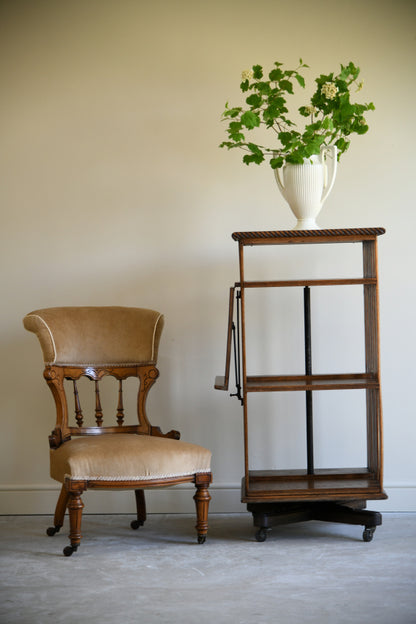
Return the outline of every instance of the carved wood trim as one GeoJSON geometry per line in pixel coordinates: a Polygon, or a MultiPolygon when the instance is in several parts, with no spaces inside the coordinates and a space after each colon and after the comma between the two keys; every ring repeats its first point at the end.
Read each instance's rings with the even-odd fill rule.
{"type": "Polygon", "coordinates": [[[58,448],[62,443],[70,438],[70,431],[68,425],[68,409],[65,391],[63,384],[64,378],[63,370],[57,367],[47,366],[44,371],[44,377],[52,393],[55,402],[56,410],[56,425],[49,438],[49,444],[51,448],[58,448]]]}
{"type": "Polygon", "coordinates": [[[140,385],[137,400],[137,411],[139,423],[139,430],[143,433],[152,434],[152,428],[147,417],[146,408],[147,395],[151,387],[153,386],[159,375],[159,372],[157,368],[153,366],[145,366],[147,367],[142,367],[138,370],[138,374],[140,381],[140,385]]]}
{"type": "Polygon", "coordinates": [[[350,242],[366,240],[371,240],[380,235],[385,234],[385,229],[380,227],[375,228],[357,228],[341,229],[307,230],[263,231],[235,232],[231,235],[233,239],[243,245],[248,245],[289,243],[336,242],[341,240],[345,242],[350,242]]]}
{"type": "Polygon", "coordinates": [[[180,440],[180,434],[176,429],[164,434],[159,427],[151,425],[147,417],[146,408],[147,395],[160,373],[154,365],[109,367],[87,366],[89,367],[49,365],[44,369],[44,376],[52,392],[56,407],[56,425],[49,438],[50,447],[55,449],[74,435],[99,435],[109,433],[123,433],[144,434],[170,438],[180,440]],[[103,426],[104,418],[100,397],[99,382],[106,376],[111,376],[119,381],[119,389],[117,409],[117,423],[113,426],[103,426]],[[95,418],[97,426],[83,426],[83,415],[76,382],[83,376],[93,381],[95,386],[95,418]],[[130,377],[139,378],[139,385],[137,397],[137,425],[124,425],[124,414],[122,381],[130,377]],[[76,426],[69,426],[68,407],[64,380],[72,380],[74,387],[75,411],[76,426]]]}

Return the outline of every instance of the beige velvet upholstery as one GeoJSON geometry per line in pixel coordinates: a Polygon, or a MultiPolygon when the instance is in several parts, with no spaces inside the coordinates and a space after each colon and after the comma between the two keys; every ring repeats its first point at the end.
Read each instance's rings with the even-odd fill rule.
{"type": "Polygon", "coordinates": [[[197,473],[206,473],[210,471],[211,452],[200,446],[172,439],[126,434],[107,434],[107,435],[73,438],[55,450],[51,450],[51,477],[63,483],[68,477],[74,480],[98,480],[119,481],[158,480],[191,475],[197,473]]]}
{"type": "Polygon", "coordinates": [[[139,308],[113,307],[59,307],[36,310],[25,316],[24,325],[26,329],[35,333],[40,341],[45,363],[59,365],[96,365],[153,364],[157,362],[159,342],[163,326],[163,315],[156,311],[139,308]]]}

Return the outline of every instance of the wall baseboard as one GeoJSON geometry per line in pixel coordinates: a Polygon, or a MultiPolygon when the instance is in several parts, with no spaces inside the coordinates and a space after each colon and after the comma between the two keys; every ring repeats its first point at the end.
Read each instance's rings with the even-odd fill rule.
{"type": "MultiPolygon", "coordinates": [[[[6,485],[0,486],[0,515],[53,515],[60,488],[53,483],[43,485],[6,485]]],[[[170,488],[149,490],[146,494],[147,509],[149,513],[194,513],[193,495],[194,489],[190,484],[170,488]]],[[[135,514],[134,496],[132,491],[87,491],[83,497],[85,506],[84,513],[94,513],[109,514],[122,513],[135,514]]],[[[389,498],[381,501],[368,501],[368,508],[382,512],[416,512],[416,485],[394,485],[384,487],[389,498]]],[[[235,484],[217,484],[210,487],[211,498],[210,513],[236,513],[246,511],[246,506],[240,502],[240,486],[235,484]]]]}

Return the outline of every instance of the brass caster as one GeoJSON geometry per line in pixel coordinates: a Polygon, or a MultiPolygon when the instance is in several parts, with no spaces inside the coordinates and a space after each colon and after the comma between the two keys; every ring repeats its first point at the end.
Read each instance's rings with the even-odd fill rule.
{"type": "Polygon", "coordinates": [[[134,530],[140,529],[138,528],[141,526],[143,526],[144,522],[142,521],[137,520],[133,520],[130,524],[131,528],[134,530]]]}
{"type": "Polygon", "coordinates": [[[59,531],[61,527],[59,526],[53,526],[55,527],[51,527],[47,528],[46,533],[48,536],[52,536],[59,532],[59,531]]]}
{"type": "Polygon", "coordinates": [[[201,544],[205,543],[206,539],[206,535],[198,535],[198,544],[201,544]]]}

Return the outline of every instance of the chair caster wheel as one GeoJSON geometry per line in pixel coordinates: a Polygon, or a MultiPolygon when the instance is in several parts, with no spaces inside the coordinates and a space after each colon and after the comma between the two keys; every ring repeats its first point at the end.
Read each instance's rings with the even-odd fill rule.
{"type": "Polygon", "coordinates": [[[59,526],[56,526],[52,527],[48,527],[46,531],[46,533],[48,536],[52,536],[59,532],[59,531],[61,527],[59,526]]]}
{"type": "Polygon", "coordinates": [[[255,534],[255,538],[257,542],[262,542],[266,541],[267,537],[267,529],[263,528],[260,528],[255,534]]]}
{"type": "Polygon", "coordinates": [[[133,520],[130,524],[130,525],[133,530],[137,530],[140,526],[143,526],[143,521],[133,520]]]}
{"type": "Polygon", "coordinates": [[[206,540],[206,535],[198,535],[198,544],[204,544],[206,540]]]}
{"type": "Polygon", "coordinates": [[[76,546],[68,546],[63,549],[63,554],[67,557],[71,556],[73,553],[74,551],[75,553],[78,547],[76,546]]]}
{"type": "Polygon", "coordinates": [[[364,542],[368,542],[372,541],[375,530],[375,527],[366,527],[363,532],[363,540],[364,542]]]}

